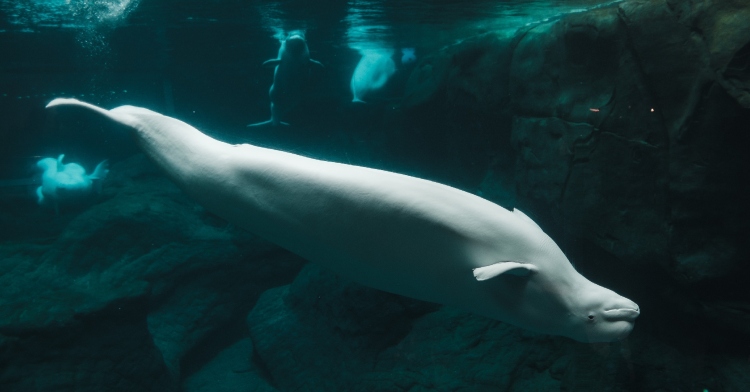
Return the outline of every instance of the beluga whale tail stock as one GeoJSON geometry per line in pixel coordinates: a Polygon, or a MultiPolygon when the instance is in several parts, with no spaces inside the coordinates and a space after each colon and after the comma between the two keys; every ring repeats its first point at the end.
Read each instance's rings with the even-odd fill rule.
{"type": "Polygon", "coordinates": [[[628,337],[641,310],[636,303],[588,280],[574,268],[558,246],[534,221],[518,210],[508,210],[480,197],[439,183],[387,171],[320,160],[248,144],[232,145],[212,138],[182,121],[140,107],[122,106],[109,110],[73,99],[55,99],[46,106],[51,109],[80,110],[94,113],[115,125],[123,125],[132,133],[140,148],[185,192],[208,210],[234,224],[364,285],[417,299],[453,306],[540,333],[565,336],[583,342],[610,342],[628,337]]]}
{"type": "Polygon", "coordinates": [[[303,31],[292,31],[286,39],[282,41],[276,58],[265,61],[262,66],[274,68],[273,82],[269,90],[271,118],[264,122],[249,124],[248,127],[290,125],[281,121],[281,116],[296,107],[304,98],[305,91],[309,83],[311,67],[316,66],[322,68],[323,64],[310,58],[310,53],[303,31]]]}

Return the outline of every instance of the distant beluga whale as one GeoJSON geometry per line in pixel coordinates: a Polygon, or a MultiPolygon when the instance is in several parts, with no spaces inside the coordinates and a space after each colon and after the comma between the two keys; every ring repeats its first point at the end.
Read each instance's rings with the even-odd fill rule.
{"type": "Polygon", "coordinates": [[[269,125],[289,125],[281,121],[281,116],[295,107],[302,101],[307,86],[309,82],[311,67],[313,65],[323,67],[321,63],[310,58],[309,49],[303,33],[294,31],[289,37],[282,41],[276,58],[265,61],[262,66],[274,67],[273,82],[269,90],[271,119],[263,122],[247,125],[251,127],[269,125]]]}
{"type": "Polygon", "coordinates": [[[360,51],[362,56],[354,71],[350,82],[350,86],[353,98],[351,102],[364,102],[368,95],[382,88],[396,71],[396,67],[392,58],[394,51],[390,49],[366,49],[360,51]]]}
{"type": "Polygon", "coordinates": [[[537,332],[564,336],[583,342],[608,342],[626,338],[641,310],[634,302],[588,280],[577,272],[554,241],[528,217],[517,210],[510,211],[480,197],[439,183],[382,170],[325,161],[246,144],[232,145],[213,139],[182,121],[139,107],[123,106],[107,110],[73,99],[56,99],[48,104],[48,108],[79,107],[130,129],[141,149],[186,193],[210,211],[230,222],[364,285],[414,298],[458,307],[537,332]]]}
{"type": "Polygon", "coordinates": [[[58,214],[61,205],[74,204],[84,201],[94,194],[94,180],[104,180],[109,172],[108,167],[108,162],[105,160],[99,163],[91,174],[87,174],[85,169],[77,163],[63,164],[64,154],[60,154],[57,159],[51,157],[40,159],[37,163],[37,167],[42,170],[41,185],[36,189],[37,201],[39,205],[50,204],[58,214]]]}

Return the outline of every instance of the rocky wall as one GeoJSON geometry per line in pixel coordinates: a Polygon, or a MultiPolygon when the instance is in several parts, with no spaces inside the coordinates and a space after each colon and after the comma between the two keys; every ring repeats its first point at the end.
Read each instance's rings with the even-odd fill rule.
{"type": "MultiPolygon", "coordinates": [[[[3,391],[135,391],[176,391],[184,377],[183,370],[199,367],[214,353],[244,335],[244,317],[264,290],[290,281],[302,265],[303,260],[228,225],[199,208],[140,155],[114,165],[99,203],[85,210],[62,210],[58,217],[50,210],[39,211],[59,223],[57,232],[48,233],[40,226],[37,236],[0,245],[0,285],[2,289],[0,312],[0,384],[3,391]]],[[[6,203],[3,214],[8,218],[6,203]]]]}
{"type": "MultiPolygon", "coordinates": [[[[594,10],[566,15],[522,28],[515,36],[505,37],[490,33],[453,45],[422,61],[412,75],[403,104],[403,110],[415,116],[429,106],[432,113],[455,113],[449,105],[456,100],[485,112],[503,113],[496,121],[481,124],[493,132],[492,144],[499,138],[513,150],[493,149],[497,154],[481,182],[467,186],[504,206],[511,202],[533,215],[569,251],[581,240],[593,243],[633,270],[664,271],[670,278],[665,284],[691,288],[693,299],[714,314],[723,312],[710,303],[717,298],[750,301],[738,288],[750,278],[750,267],[744,238],[750,230],[750,207],[743,200],[750,187],[747,175],[750,164],[743,148],[750,142],[748,93],[750,89],[750,26],[747,22],[750,9],[746,2],[627,1],[594,10]],[[470,70],[485,76],[476,79],[470,70]]],[[[721,323],[743,331],[750,330],[742,311],[719,306],[727,317],[741,315],[733,322],[721,323]]],[[[573,261],[585,269],[598,261],[585,259],[573,261]]]]}

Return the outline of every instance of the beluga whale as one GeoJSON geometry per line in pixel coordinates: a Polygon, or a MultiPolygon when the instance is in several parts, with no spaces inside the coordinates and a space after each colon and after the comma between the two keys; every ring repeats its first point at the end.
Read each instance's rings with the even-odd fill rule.
{"type": "Polygon", "coordinates": [[[362,56],[354,71],[350,82],[350,86],[353,98],[351,102],[365,103],[364,99],[370,94],[384,87],[393,74],[396,72],[396,67],[392,57],[394,53],[392,49],[370,49],[359,50],[362,56]]]}
{"type": "Polygon", "coordinates": [[[310,53],[303,31],[294,31],[282,42],[278,52],[277,58],[268,60],[263,63],[264,67],[274,67],[273,82],[269,90],[271,119],[263,122],[247,125],[251,127],[270,125],[289,125],[281,120],[281,116],[296,107],[303,99],[309,80],[312,66],[323,67],[322,63],[310,58],[310,53]]]}
{"type": "Polygon", "coordinates": [[[233,145],[212,138],[184,122],[140,107],[122,106],[109,110],[76,100],[63,98],[51,101],[47,107],[58,109],[69,108],[92,112],[121,129],[125,126],[143,151],[185,192],[208,210],[234,224],[364,285],[413,298],[456,307],[540,333],[565,336],[583,342],[612,342],[628,337],[641,310],[636,303],[585,278],[571,264],[560,248],[534,221],[517,209],[509,210],[473,194],[435,182],[388,171],[315,159],[281,151],[245,144],[233,145]]]}
{"type": "Polygon", "coordinates": [[[90,198],[97,189],[94,185],[96,181],[104,180],[109,172],[107,160],[101,161],[90,175],[79,163],[63,163],[64,153],[55,158],[48,157],[40,159],[37,163],[37,167],[42,171],[41,178],[41,185],[36,189],[37,203],[41,205],[51,205],[54,209],[56,214],[59,214],[60,206],[83,202],[90,198]]]}

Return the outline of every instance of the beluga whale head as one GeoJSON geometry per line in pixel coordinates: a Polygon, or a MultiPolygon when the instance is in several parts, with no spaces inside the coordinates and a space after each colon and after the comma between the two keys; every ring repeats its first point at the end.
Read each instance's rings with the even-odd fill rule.
{"type": "Polygon", "coordinates": [[[621,340],[627,337],[634,328],[635,319],[640,315],[640,308],[636,303],[610,290],[592,283],[595,289],[590,288],[584,293],[580,293],[578,299],[579,303],[575,311],[570,314],[572,326],[568,336],[578,341],[592,343],[603,342],[611,342],[621,340]]]}
{"type": "Polygon", "coordinates": [[[540,333],[564,336],[580,342],[590,343],[613,342],[626,338],[633,329],[636,318],[640,315],[640,307],[634,302],[609,289],[593,283],[578,272],[555,242],[534,222],[519,210],[513,210],[512,218],[507,219],[513,223],[514,233],[510,240],[503,240],[491,245],[489,255],[508,260],[474,268],[473,273],[487,299],[470,309],[493,318],[506,320],[513,324],[540,333]]]}
{"type": "Polygon", "coordinates": [[[305,37],[303,33],[298,31],[296,31],[289,34],[289,35],[283,43],[284,49],[290,54],[294,54],[298,55],[306,52],[308,49],[305,37]]]}

